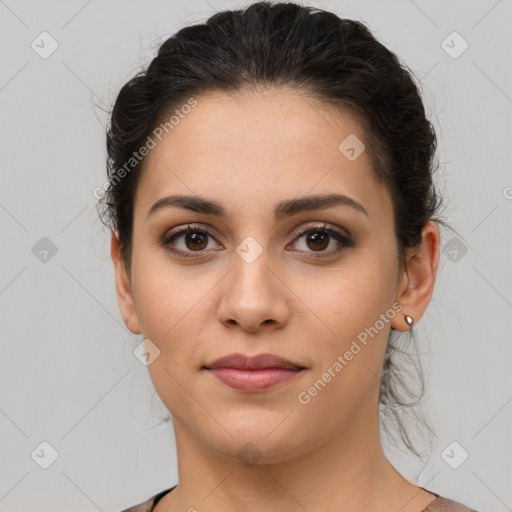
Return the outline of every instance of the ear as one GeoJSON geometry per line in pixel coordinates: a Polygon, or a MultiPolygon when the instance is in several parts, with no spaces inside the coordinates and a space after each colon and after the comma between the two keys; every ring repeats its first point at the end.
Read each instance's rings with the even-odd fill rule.
{"type": "Polygon", "coordinates": [[[410,327],[405,320],[405,315],[412,317],[414,324],[417,324],[430,302],[433,293],[437,269],[439,261],[439,252],[440,238],[438,225],[432,221],[428,221],[422,230],[422,242],[420,248],[415,250],[407,259],[406,267],[403,272],[397,301],[404,307],[399,314],[395,316],[392,327],[399,331],[407,331],[410,327]]]}
{"type": "Polygon", "coordinates": [[[129,274],[126,269],[124,262],[121,255],[121,244],[119,239],[118,232],[113,232],[111,239],[111,256],[113,261],[115,273],[116,291],[117,298],[121,314],[126,325],[131,332],[135,334],[140,334],[141,332],[139,321],[136,312],[131,287],[131,282],[129,274]]]}

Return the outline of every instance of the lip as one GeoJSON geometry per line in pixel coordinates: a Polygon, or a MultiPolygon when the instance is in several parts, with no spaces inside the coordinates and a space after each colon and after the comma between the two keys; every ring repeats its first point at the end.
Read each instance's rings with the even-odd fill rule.
{"type": "Polygon", "coordinates": [[[208,369],[225,368],[232,368],[246,370],[256,370],[272,368],[277,368],[295,370],[305,368],[289,360],[272,354],[263,353],[255,356],[246,356],[243,354],[237,353],[233,353],[218,359],[211,363],[203,366],[208,369]]]}
{"type": "Polygon", "coordinates": [[[207,370],[216,378],[233,389],[252,392],[268,390],[292,379],[302,372],[306,368],[302,366],[284,358],[270,354],[262,354],[252,357],[246,356],[242,354],[234,353],[223,357],[203,367],[207,370]]]}

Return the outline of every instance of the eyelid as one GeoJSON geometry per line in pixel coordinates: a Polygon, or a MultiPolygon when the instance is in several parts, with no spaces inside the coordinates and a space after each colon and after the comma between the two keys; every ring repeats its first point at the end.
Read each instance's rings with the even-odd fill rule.
{"type": "MultiPolygon", "coordinates": [[[[292,235],[293,239],[287,246],[295,242],[300,238],[310,232],[319,231],[327,232],[328,235],[335,236],[336,240],[342,245],[341,249],[326,251],[297,251],[309,253],[313,255],[306,258],[319,258],[337,255],[345,249],[355,245],[351,235],[347,230],[327,222],[313,222],[313,223],[307,226],[302,226],[293,231],[292,235]]],[[[206,254],[210,251],[205,250],[201,251],[182,251],[178,249],[170,249],[169,246],[171,239],[191,231],[203,232],[207,237],[211,237],[218,243],[215,235],[209,231],[217,231],[213,227],[207,224],[195,223],[190,223],[176,228],[168,234],[164,234],[161,240],[161,245],[167,248],[170,252],[187,257],[193,257],[202,258],[201,253],[206,254]],[[191,256],[196,252],[198,256],[191,256]]]]}
{"type": "Polygon", "coordinates": [[[326,222],[318,222],[311,225],[304,227],[297,228],[292,234],[294,238],[302,236],[307,233],[315,230],[316,229],[319,231],[334,232],[339,235],[348,239],[352,237],[347,230],[330,223],[326,222]]]}
{"type": "Polygon", "coordinates": [[[174,236],[178,235],[192,231],[204,232],[209,236],[213,238],[222,238],[214,227],[208,224],[196,223],[187,223],[187,224],[179,226],[170,230],[166,231],[162,238],[162,241],[167,241],[174,236]]]}

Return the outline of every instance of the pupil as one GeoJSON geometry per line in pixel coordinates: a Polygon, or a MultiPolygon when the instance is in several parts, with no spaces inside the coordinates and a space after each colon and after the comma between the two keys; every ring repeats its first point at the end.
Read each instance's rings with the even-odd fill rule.
{"type": "Polygon", "coordinates": [[[320,249],[325,249],[325,248],[328,244],[328,238],[326,234],[324,233],[312,233],[308,238],[308,240],[312,242],[313,244],[317,245],[317,247],[313,247],[313,248],[320,249]],[[319,246],[318,248],[318,244],[320,244],[320,248],[319,246]]]}
{"type": "Polygon", "coordinates": [[[196,233],[194,233],[190,234],[190,233],[186,235],[186,239],[187,245],[190,249],[201,249],[205,246],[204,242],[206,239],[203,235],[196,233]],[[188,245],[189,241],[192,245],[197,245],[198,243],[201,247],[191,247],[188,245]],[[201,241],[203,242],[201,245],[201,241]]]}

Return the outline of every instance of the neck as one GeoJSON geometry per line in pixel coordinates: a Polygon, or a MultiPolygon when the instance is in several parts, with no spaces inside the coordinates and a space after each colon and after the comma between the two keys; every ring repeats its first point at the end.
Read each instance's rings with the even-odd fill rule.
{"type": "Polygon", "coordinates": [[[212,449],[193,436],[177,419],[173,419],[176,440],[179,472],[179,486],[157,505],[155,512],[170,512],[176,510],[198,510],[205,512],[222,510],[227,512],[243,510],[248,512],[266,510],[294,511],[301,510],[313,510],[317,512],[370,509],[375,511],[400,510],[404,512],[417,512],[432,501],[433,496],[409,482],[398,473],[385,456],[382,450],[378,429],[378,418],[373,409],[361,410],[360,417],[341,432],[335,432],[319,446],[307,447],[299,455],[272,463],[251,465],[242,463],[235,455],[229,456],[212,449]]]}

